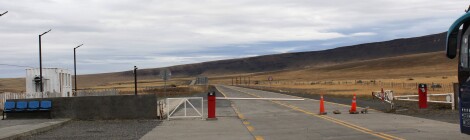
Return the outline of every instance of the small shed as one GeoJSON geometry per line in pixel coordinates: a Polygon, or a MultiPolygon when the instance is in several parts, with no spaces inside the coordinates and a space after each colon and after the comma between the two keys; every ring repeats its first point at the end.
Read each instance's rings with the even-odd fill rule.
{"type": "Polygon", "coordinates": [[[44,94],[41,93],[40,80],[40,68],[34,68],[32,69],[26,69],[26,90],[27,98],[56,97],[68,97],[72,96],[72,74],[67,69],[53,68],[42,68],[43,88],[44,94]]]}

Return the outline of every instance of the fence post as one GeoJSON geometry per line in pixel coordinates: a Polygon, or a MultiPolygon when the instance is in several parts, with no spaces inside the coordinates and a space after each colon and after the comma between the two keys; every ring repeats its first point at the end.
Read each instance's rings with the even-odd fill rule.
{"type": "Polygon", "coordinates": [[[457,83],[452,83],[453,85],[453,91],[454,89],[453,98],[453,104],[454,102],[453,106],[455,106],[455,109],[460,109],[459,106],[459,98],[458,100],[459,96],[459,92],[460,92],[459,88],[459,84],[457,83]]]}

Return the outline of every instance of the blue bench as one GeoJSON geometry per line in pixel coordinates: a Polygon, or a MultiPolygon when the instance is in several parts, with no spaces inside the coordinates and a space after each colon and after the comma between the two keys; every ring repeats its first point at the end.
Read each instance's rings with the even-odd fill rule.
{"type": "Polygon", "coordinates": [[[3,119],[5,118],[5,114],[10,113],[16,113],[35,112],[48,112],[49,114],[49,118],[52,118],[51,114],[52,106],[52,101],[47,100],[39,101],[34,100],[32,101],[6,101],[5,104],[2,116],[2,120],[3,119]]]}

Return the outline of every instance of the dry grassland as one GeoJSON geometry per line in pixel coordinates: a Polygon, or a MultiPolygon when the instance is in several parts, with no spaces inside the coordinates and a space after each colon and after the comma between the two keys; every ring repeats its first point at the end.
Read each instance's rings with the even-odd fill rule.
{"type": "Polygon", "coordinates": [[[453,92],[452,84],[457,82],[457,68],[456,70],[457,60],[451,60],[446,58],[443,52],[430,53],[411,55],[398,57],[386,58],[333,65],[324,67],[299,69],[300,70],[288,70],[273,72],[239,75],[227,77],[214,77],[210,79],[211,83],[224,84],[232,84],[232,78],[235,85],[237,82],[244,85],[262,86],[279,90],[285,90],[316,94],[353,95],[351,94],[366,95],[370,95],[372,91],[378,91],[382,88],[394,91],[395,95],[412,94],[417,94],[416,84],[420,83],[424,83],[428,84],[430,93],[444,93],[453,92]],[[442,87],[440,88],[430,88],[433,83],[442,87]],[[268,81],[268,77],[273,77],[273,81],[268,81]]]}

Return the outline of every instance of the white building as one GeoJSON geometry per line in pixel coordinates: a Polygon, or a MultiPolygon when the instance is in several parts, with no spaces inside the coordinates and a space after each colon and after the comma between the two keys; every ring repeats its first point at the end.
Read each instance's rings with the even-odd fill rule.
{"type": "Polygon", "coordinates": [[[43,80],[43,87],[44,95],[42,95],[40,87],[40,72],[38,67],[33,69],[26,69],[26,88],[27,98],[56,97],[68,97],[72,96],[72,75],[69,71],[65,69],[55,68],[43,68],[42,72],[43,80]]]}

